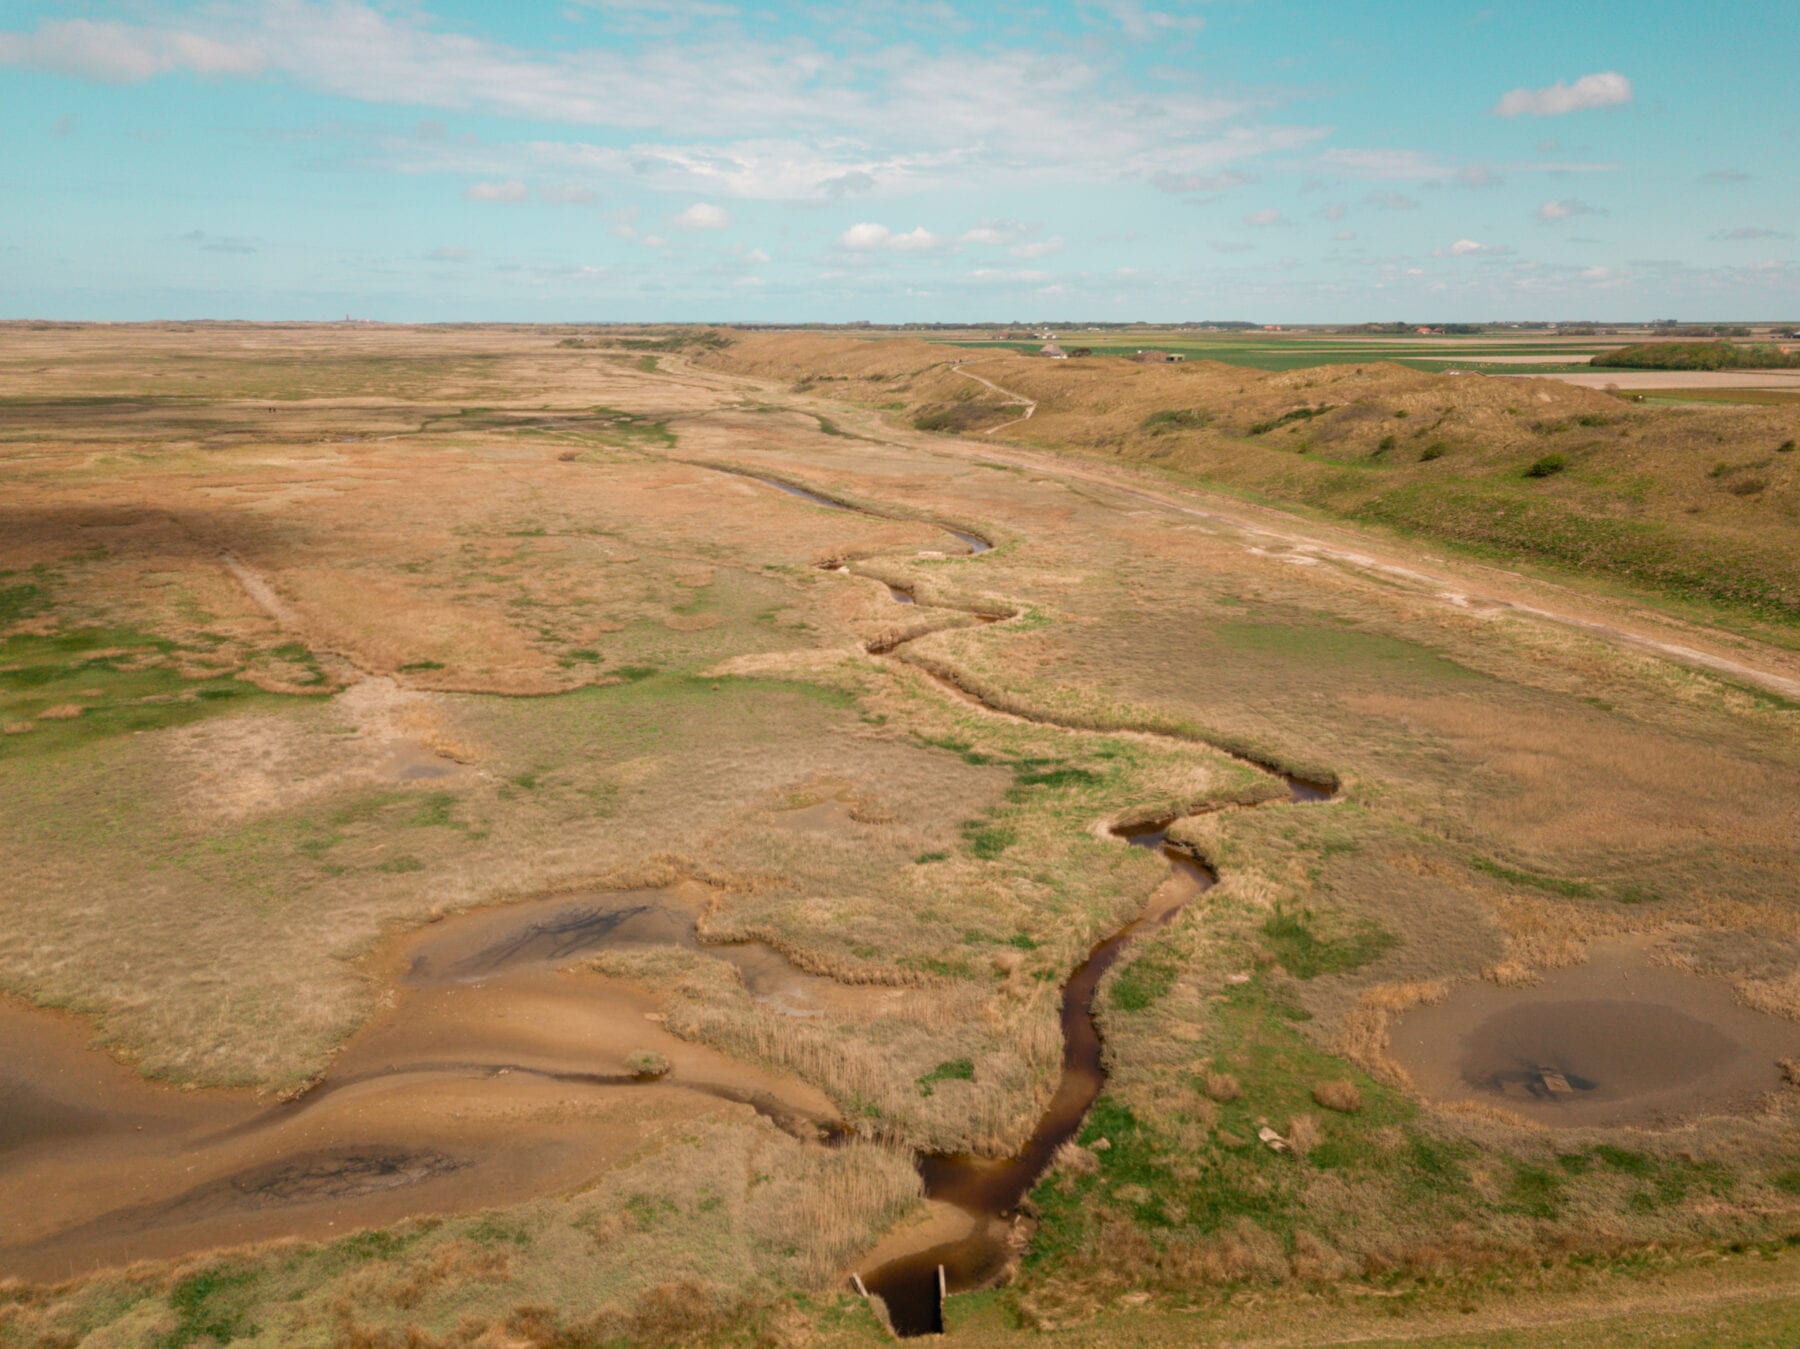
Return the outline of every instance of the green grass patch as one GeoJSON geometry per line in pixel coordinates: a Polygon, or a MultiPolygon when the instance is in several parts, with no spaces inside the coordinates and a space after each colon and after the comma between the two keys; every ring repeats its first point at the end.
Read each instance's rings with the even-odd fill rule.
{"type": "Polygon", "coordinates": [[[917,1085],[922,1096],[932,1096],[935,1084],[951,1081],[974,1081],[975,1069],[973,1061],[967,1057],[942,1061],[926,1073],[917,1078],[917,1085]]]}
{"type": "Polygon", "coordinates": [[[1560,895],[1567,898],[1591,898],[1595,892],[1595,887],[1587,882],[1565,880],[1505,865],[1477,855],[1470,860],[1474,869],[1509,883],[1560,895]]]}
{"type": "Polygon", "coordinates": [[[259,1276],[254,1269],[219,1264],[180,1280],[168,1294],[168,1304],[178,1320],[175,1328],[151,1341],[159,1349],[179,1349],[202,1344],[223,1344],[257,1333],[247,1314],[251,1291],[259,1276]]]}
{"type": "Polygon", "coordinates": [[[1290,974],[1302,980],[1354,970],[1374,960],[1396,944],[1397,938],[1372,920],[1358,919],[1348,923],[1324,918],[1309,909],[1278,904],[1262,926],[1262,933],[1278,963],[1290,974]]]}
{"type": "Polygon", "coordinates": [[[267,694],[227,672],[201,679],[185,679],[173,665],[174,642],[131,630],[88,628],[41,636],[17,636],[0,641],[0,724],[30,728],[0,737],[0,757],[11,758],[62,752],[112,737],[182,724],[234,707],[273,702],[284,695],[267,694]]]}
{"type": "Polygon", "coordinates": [[[1146,955],[1131,962],[1118,971],[1109,985],[1109,999],[1112,1006],[1120,1011],[1133,1012],[1148,1009],[1168,994],[1178,973],[1178,969],[1173,962],[1146,955]]]}

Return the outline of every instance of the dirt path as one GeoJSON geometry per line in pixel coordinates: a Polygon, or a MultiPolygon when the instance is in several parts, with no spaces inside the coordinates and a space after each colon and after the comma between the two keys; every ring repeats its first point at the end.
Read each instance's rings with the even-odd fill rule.
{"type": "Polygon", "coordinates": [[[983,434],[991,437],[998,431],[1031,419],[1036,410],[1037,403],[1015,392],[1004,388],[983,377],[968,370],[965,365],[958,364],[951,367],[953,372],[975,381],[1004,396],[1010,406],[1022,406],[1025,410],[1022,415],[988,429],[983,434]]]}

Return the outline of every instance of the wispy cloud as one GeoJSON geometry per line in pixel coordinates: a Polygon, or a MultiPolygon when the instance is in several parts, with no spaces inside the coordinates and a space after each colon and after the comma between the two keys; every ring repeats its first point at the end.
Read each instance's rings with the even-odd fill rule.
{"type": "Polygon", "coordinates": [[[837,240],[838,247],[851,253],[869,253],[887,251],[902,253],[922,253],[943,248],[945,241],[922,226],[918,226],[904,233],[896,233],[884,225],[872,222],[861,222],[846,229],[837,240]]]}
{"type": "Polygon", "coordinates": [[[144,28],[117,22],[76,19],[43,21],[34,32],[0,32],[0,65],[20,66],[109,83],[135,83],[180,70],[207,76],[243,76],[258,72],[266,65],[266,55],[257,42],[222,40],[191,31],[144,28]]]}
{"type": "Polygon", "coordinates": [[[1583,76],[1571,83],[1559,82],[1544,88],[1519,87],[1505,93],[1490,111],[1500,117],[1564,115],[1578,111],[1626,104],[1632,101],[1634,93],[1630,80],[1618,72],[1606,71],[1583,76]]]}
{"type": "Polygon", "coordinates": [[[1763,227],[1741,226],[1717,232],[1711,236],[1714,240],[1738,242],[1791,237],[1788,232],[1763,227]]]}
{"type": "Polygon", "coordinates": [[[1579,216],[1601,214],[1607,213],[1578,198],[1564,198],[1543,203],[1536,211],[1536,218],[1543,223],[1553,223],[1579,216]]]}
{"type": "Polygon", "coordinates": [[[1386,210],[1414,210],[1420,207],[1419,201],[1394,191],[1373,191],[1364,199],[1367,205],[1386,210]]]}
{"type": "Polygon", "coordinates": [[[1463,258],[1470,257],[1499,257],[1511,255],[1513,251],[1510,247],[1499,245],[1492,245],[1463,237],[1446,248],[1433,249],[1432,256],[1439,257],[1463,258]]]}
{"type": "Polygon", "coordinates": [[[477,182],[464,190],[464,198],[471,201],[514,203],[524,201],[528,195],[527,185],[517,180],[494,182],[477,182]]]}

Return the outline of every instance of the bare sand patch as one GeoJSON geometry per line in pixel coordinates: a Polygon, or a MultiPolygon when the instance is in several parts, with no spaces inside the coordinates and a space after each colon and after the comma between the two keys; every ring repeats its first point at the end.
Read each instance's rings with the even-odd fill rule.
{"type": "Polygon", "coordinates": [[[347,1046],[321,1084],[290,1104],[260,1105],[248,1092],[179,1090],[150,1082],[88,1043],[79,1020],[0,1002],[0,1106],[0,1209],[9,1215],[0,1243],[0,1271],[42,1279],[116,1262],[283,1236],[324,1237],[426,1213],[460,1212],[583,1184],[636,1154],[661,1124],[746,1106],[804,1138],[835,1119],[835,1109],[817,1089],[670,1034],[652,991],[585,971],[561,970],[608,943],[691,941],[695,895],[680,890],[556,900],[470,915],[392,942],[376,965],[400,978],[380,1015],[347,1046]],[[657,1054],[670,1070],[655,1082],[638,1080],[633,1056],[657,1054]]]}

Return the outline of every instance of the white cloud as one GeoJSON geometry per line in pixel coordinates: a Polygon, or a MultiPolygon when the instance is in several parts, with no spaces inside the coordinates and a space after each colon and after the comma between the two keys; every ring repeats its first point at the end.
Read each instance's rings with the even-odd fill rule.
{"type": "Polygon", "coordinates": [[[1734,184],[1748,181],[1749,175],[1734,169],[1720,169],[1708,172],[1702,176],[1703,181],[1718,184],[1734,184]]]}
{"type": "Polygon", "coordinates": [[[838,246],[846,251],[857,252],[893,251],[907,253],[927,252],[942,247],[944,241],[920,225],[905,233],[895,233],[879,223],[863,222],[854,225],[844,231],[837,240],[838,246]]]}
{"type": "Polygon", "coordinates": [[[1490,245],[1475,240],[1464,238],[1456,241],[1447,248],[1433,249],[1433,256],[1442,257],[1494,257],[1510,255],[1512,251],[1509,247],[1498,245],[1490,245]]]}
{"type": "Polygon", "coordinates": [[[1545,88],[1517,88],[1506,92],[1490,111],[1494,116],[1511,117],[1523,115],[1540,116],[1556,116],[1589,109],[1626,104],[1633,100],[1632,82],[1614,70],[1582,76],[1571,85],[1560,81],[1545,88]]]}
{"type": "Polygon", "coordinates": [[[1003,246],[1012,244],[1033,232],[1034,227],[1013,220],[996,219],[984,221],[964,232],[960,239],[962,243],[993,246],[1003,246]]]}
{"type": "Polygon", "coordinates": [[[1098,0],[1098,7],[1112,19],[1128,39],[1141,42],[1176,32],[1196,33],[1202,30],[1205,24],[1204,17],[1148,8],[1137,0],[1098,0]]]}
{"type": "Polygon", "coordinates": [[[1327,205],[1317,212],[1320,218],[1333,223],[1343,220],[1348,212],[1348,204],[1341,202],[1334,202],[1327,205]]]}
{"type": "Polygon", "coordinates": [[[473,201],[517,203],[526,199],[527,191],[525,184],[515,180],[496,182],[482,182],[474,184],[467,188],[463,194],[466,199],[473,201]]]}
{"type": "Polygon", "coordinates": [[[265,54],[257,43],[224,41],[190,31],[143,28],[116,22],[77,19],[41,22],[33,33],[0,32],[0,66],[20,66],[110,83],[134,83],[179,70],[207,76],[242,76],[256,73],[265,65],[265,54]]]}
{"type": "Polygon", "coordinates": [[[724,229],[730,225],[730,217],[727,211],[711,203],[697,202],[682,211],[673,218],[674,227],[684,230],[693,231],[724,229]]]}
{"type": "Polygon", "coordinates": [[[1042,271],[1029,269],[1012,269],[978,268],[967,273],[969,279],[984,282],[1031,283],[1049,280],[1050,274],[1042,271]]]}
{"type": "Polygon", "coordinates": [[[746,261],[755,265],[767,264],[772,260],[770,255],[761,248],[754,248],[744,255],[746,261]]]}
{"type": "Polygon", "coordinates": [[[1332,237],[1334,241],[1343,242],[1352,241],[1357,238],[1356,231],[1346,229],[1335,232],[1332,237]]]}
{"type": "MultiPolygon", "coordinates": [[[[921,48],[861,40],[846,26],[828,26],[801,42],[685,5],[680,12],[708,20],[691,31],[643,29],[635,42],[600,41],[575,28],[565,46],[536,51],[476,35],[415,0],[211,0],[185,9],[179,26],[71,20],[0,34],[0,64],[27,65],[92,79],[139,80],[181,69],[222,77],[262,74],[308,92],[360,102],[607,128],[596,144],[467,145],[392,136],[392,169],[531,180],[579,165],[594,176],[628,175],[652,190],[793,200],[964,188],[1153,179],[1162,174],[1219,175],[1259,156],[1302,149],[1329,134],[1326,127],[1259,124],[1249,119],[1276,99],[1256,91],[1208,92],[1191,76],[1161,80],[1153,97],[1100,49],[946,45],[921,48]]],[[[881,21],[941,30],[947,20],[934,8],[886,6],[881,21]]],[[[1128,21],[1166,30],[1162,10],[1129,6],[1128,21]]],[[[156,12],[146,0],[131,12],[156,12]]]]}
{"type": "Polygon", "coordinates": [[[1785,238],[1789,237],[1786,233],[1770,228],[1744,226],[1721,231],[1712,235],[1713,239],[1721,241],[1749,241],[1774,238],[1785,238]]]}
{"type": "Polygon", "coordinates": [[[466,261],[472,256],[470,250],[466,248],[453,246],[440,246],[426,255],[427,260],[445,262],[461,262],[466,261]]]}
{"type": "Polygon", "coordinates": [[[1030,260],[1049,256],[1063,251],[1066,241],[1059,236],[1049,239],[1016,245],[1009,250],[1010,254],[1021,259],[1030,260]]]}
{"type": "Polygon", "coordinates": [[[538,195],[541,200],[554,204],[577,205],[592,204],[598,200],[598,195],[592,190],[577,184],[565,184],[539,188],[538,195]]]}
{"type": "Polygon", "coordinates": [[[1214,252],[1225,254],[1243,253],[1253,251],[1254,245],[1246,241],[1228,240],[1210,242],[1209,246],[1214,252]]]}
{"type": "Polygon", "coordinates": [[[1606,213],[1578,198],[1566,198],[1546,202],[1537,209],[1535,218],[1544,223],[1552,223],[1578,216],[1606,213]]]}
{"type": "Polygon", "coordinates": [[[1244,215],[1245,224],[1255,227],[1267,227],[1286,223],[1280,211],[1274,208],[1267,208],[1244,215]]]}

